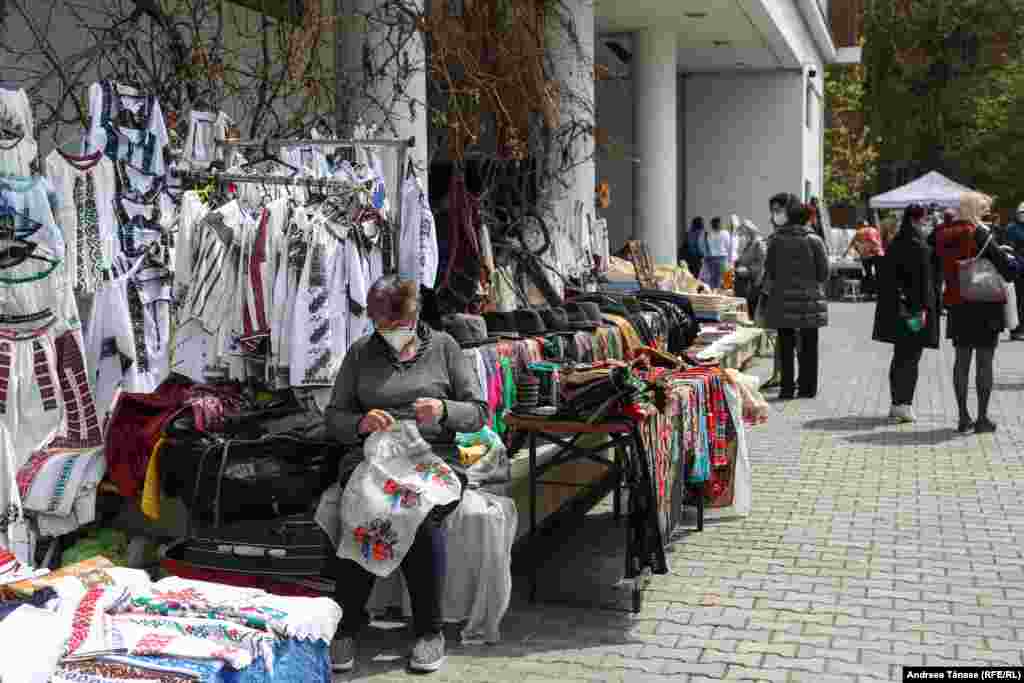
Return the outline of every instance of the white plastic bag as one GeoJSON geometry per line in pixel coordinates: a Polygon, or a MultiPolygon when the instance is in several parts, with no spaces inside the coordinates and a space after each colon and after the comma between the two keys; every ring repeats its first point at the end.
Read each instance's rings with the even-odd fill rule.
{"type": "Polygon", "coordinates": [[[1006,327],[1011,331],[1016,330],[1020,325],[1017,304],[1017,297],[1014,283],[1008,283],[1006,288],[1007,296],[1007,300],[1004,306],[1006,327]]]}

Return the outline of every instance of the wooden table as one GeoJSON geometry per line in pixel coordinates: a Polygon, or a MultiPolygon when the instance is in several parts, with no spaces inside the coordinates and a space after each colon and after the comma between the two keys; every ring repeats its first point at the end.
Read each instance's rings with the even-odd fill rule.
{"type": "MultiPolygon", "coordinates": [[[[641,496],[655,496],[645,448],[638,423],[628,419],[609,420],[593,424],[574,421],[561,421],[532,416],[510,415],[505,418],[509,429],[526,434],[529,448],[529,506],[530,526],[526,541],[531,544],[537,532],[537,484],[557,484],[561,482],[540,482],[540,477],[548,470],[574,460],[587,459],[601,464],[607,467],[614,481],[613,508],[615,519],[620,517],[621,491],[624,482],[632,489],[629,497],[630,519],[634,521],[646,510],[648,519],[642,521],[647,527],[644,541],[648,540],[651,533],[656,534],[655,561],[665,566],[664,545],[652,499],[640,508],[641,496]],[[560,447],[554,456],[541,466],[537,462],[537,439],[543,439],[560,447]],[[579,440],[586,435],[603,435],[609,437],[604,443],[594,446],[581,446],[579,440]],[[615,449],[615,455],[611,460],[599,453],[615,449]]],[[[650,566],[641,566],[636,560],[638,539],[632,524],[626,524],[626,556],[625,579],[633,581],[632,598],[633,612],[641,610],[643,582],[650,573],[650,566]]],[[[537,564],[532,562],[530,572],[530,602],[536,602],[537,584],[537,564]]],[[[702,528],[703,506],[699,505],[699,523],[702,528]]]]}

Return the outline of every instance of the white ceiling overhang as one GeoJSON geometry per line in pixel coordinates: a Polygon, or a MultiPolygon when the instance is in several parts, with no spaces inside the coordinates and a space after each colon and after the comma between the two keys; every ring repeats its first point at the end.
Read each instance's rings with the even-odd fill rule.
{"type": "Polygon", "coordinates": [[[657,28],[673,31],[677,36],[679,67],[680,72],[709,72],[776,69],[799,69],[820,59],[814,54],[817,37],[798,6],[802,0],[666,0],[595,0],[595,18],[597,34],[613,40],[629,50],[628,34],[642,29],[657,28]]]}

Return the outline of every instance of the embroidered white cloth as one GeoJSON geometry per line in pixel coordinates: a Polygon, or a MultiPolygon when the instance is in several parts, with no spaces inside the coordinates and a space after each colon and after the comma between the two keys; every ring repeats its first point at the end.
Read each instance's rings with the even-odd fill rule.
{"type": "Polygon", "coordinates": [[[132,592],[132,599],[125,604],[124,610],[138,613],[154,613],[178,616],[216,615],[217,618],[262,628],[279,636],[294,639],[318,639],[331,643],[342,615],[340,607],[330,598],[287,597],[272,595],[259,589],[243,588],[171,576],[132,592]]]}
{"type": "MultiPolygon", "coordinates": [[[[441,604],[443,620],[451,623],[464,622],[461,638],[464,644],[483,641],[491,644],[500,641],[500,625],[510,603],[512,583],[511,570],[511,548],[516,536],[518,521],[517,507],[513,499],[474,489],[467,489],[457,509],[445,519],[449,548],[447,570],[441,604]]],[[[400,606],[406,615],[411,615],[411,604],[401,571],[384,580],[377,581],[368,606],[371,612],[377,613],[393,606],[400,606]]]]}
{"type": "Polygon", "coordinates": [[[387,576],[397,569],[411,546],[419,526],[435,505],[446,505],[458,500],[461,493],[461,483],[448,465],[434,453],[412,421],[401,421],[391,430],[370,435],[364,446],[364,460],[354,471],[341,497],[340,529],[335,530],[339,558],[353,560],[377,576],[387,576]]]}
{"type": "Polygon", "coordinates": [[[67,638],[69,623],[62,615],[30,605],[23,605],[0,621],[0,653],[0,680],[13,683],[47,683],[59,662],[64,642],[67,638]]]}

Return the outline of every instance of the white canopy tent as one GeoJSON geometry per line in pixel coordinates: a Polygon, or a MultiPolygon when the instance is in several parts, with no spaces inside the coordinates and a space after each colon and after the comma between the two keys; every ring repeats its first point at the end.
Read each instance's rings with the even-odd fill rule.
{"type": "Polygon", "coordinates": [[[913,203],[918,203],[927,207],[933,203],[943,208],[958,208],[961,195],[974,190],[947,178],[934,170],[902,186],[871,198],[869,206],[873,209],[889,209],[904,208],[913,203]]]}

